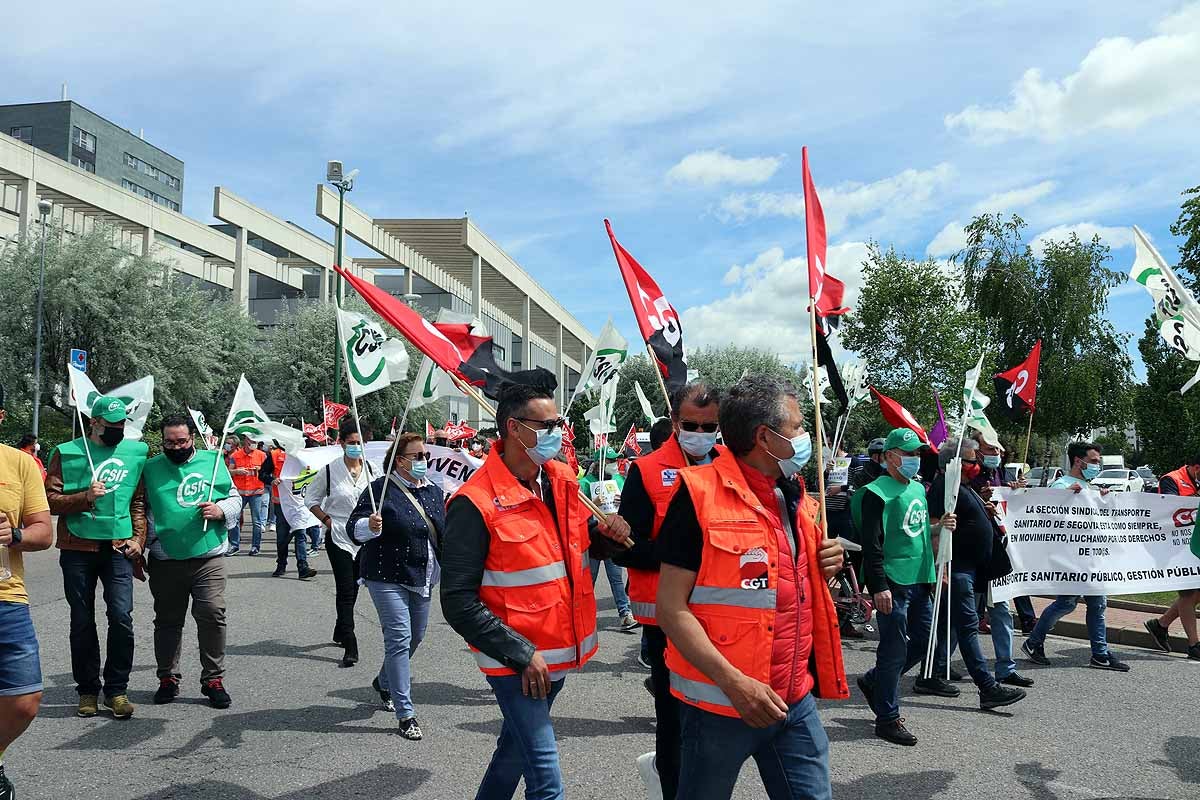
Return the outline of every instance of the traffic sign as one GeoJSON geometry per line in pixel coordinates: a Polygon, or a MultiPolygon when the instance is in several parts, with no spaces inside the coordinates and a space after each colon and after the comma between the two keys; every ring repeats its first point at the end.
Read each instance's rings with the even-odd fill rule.
{"type": "Polygon", "coordinates": [[[71,349],[69,361],[70,366],[81,371],[86,373],[87,369],[87,358],[88,354],[86,350],[78,349],[71,349]]]}

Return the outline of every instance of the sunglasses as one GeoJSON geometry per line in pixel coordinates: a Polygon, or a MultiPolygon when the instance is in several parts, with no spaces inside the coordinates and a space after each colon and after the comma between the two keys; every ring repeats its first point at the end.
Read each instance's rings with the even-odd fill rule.
{"type": "Polygon", "coordinates": [[[706,433],[715,433],[719,427],[718,423],[698,423],[693,421],[681,420],[678,427],[687,432],[693,432],[702,431],[706,433]]]}
{"type": "Polygon", "coordinates": [[[523,423],[528,423],[527,426],[535,430],[543,430],[551,432],[558,428],[567,425],[567,420],[561,416],[551,420],[541,420],[528,418],[516,417],[517,420],[523,423]]]}

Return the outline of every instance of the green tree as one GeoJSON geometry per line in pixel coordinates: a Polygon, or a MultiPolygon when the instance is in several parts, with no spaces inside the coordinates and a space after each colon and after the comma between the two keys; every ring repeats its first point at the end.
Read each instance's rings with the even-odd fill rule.
{"type": "Polygon", "coordinates": [[[1180,257],[1177,269],[1184,274],[1183,279],[1194,293],[1200,285],[1200,185],[1186,190],[1181,194],[1187,198],[1182,204],[1180,215],[1170,228],[1170,232],[1175,236],[1184,237],[1184,243],[1179,247],[1180,257]]]}
{"type": "MultiPolygon", "coordinates": [[[[163,414],[183,410],[187,405],[209,411],[232,395],[239,374],[254,362],[258,332],[254,321],[234,305],[173,275],[169,257],[149,258],[115,245],[114,232],[101,226],[81,235],[69,235],[56,228],[47,229],[41,381],[44,424],[59,440],[68,437],[73,411],[66,403],[67,361],[71,347],[89,350],[89,376],[101,391],[152,373],[156,379],[155,402],[151,425],[163,414]]],[[[0,376],[10,393],[10,412],[27,424],[32,393],[37,288],[41,242],[36,236],[6,247],[0,255],[0,285],[3,289],[4,312],[0,317],[0,376]]],[[[6,424],[6,434],[16,435],[25,429],[6,424]]]]}

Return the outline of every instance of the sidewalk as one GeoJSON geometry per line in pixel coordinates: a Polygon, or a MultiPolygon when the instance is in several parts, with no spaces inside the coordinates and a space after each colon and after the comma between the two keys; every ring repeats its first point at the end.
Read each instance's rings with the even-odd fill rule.
{"type": "MultiPolygon", "coordinates": [[[[1143,624],[1146,620],[1160,616],[1163,610],[1151,606],[1123,601],[1110,600],[1106,612],[1107,638],[1108,644],[1137,647],[1158,650],[1143,624]],[[1113,604],[1120,603],[1120,608],[1113,604]]],[[[1054,628],[1053,635],[1089,640],[1086,624],[1086,604],[1081,600],[1075,610],[1064,617],[1054,628]]],[[[1170,642],[1173,654],[1181,654],[1186,658],[1187,642],[1177,621],[1171,628],[1170,642]]],[[[1031,598],[1034,606],[1039,615],[1053,600],[1036,596],[1031,598]]]]}

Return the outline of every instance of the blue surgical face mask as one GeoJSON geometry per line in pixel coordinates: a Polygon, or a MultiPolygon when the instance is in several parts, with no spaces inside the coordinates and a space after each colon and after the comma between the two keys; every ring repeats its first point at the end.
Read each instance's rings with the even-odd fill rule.
{"type": "Polygon", "coordinates": [[[984,455],[982,462],[984,466],[990,469],[997,469],[1001,464],[1001,456],[997,454],[998,455],[984,455]]]}
{"type": "Polygon", "coordinates": [[[812,453],[812,443],[810,434],[805,432],[795,437],[788,439],[772,429],[771,432],[777,436],[790,442],[793,455],[789,458],[777,460],[784,478],[790,478],[799,473],[810,460],[812,453]]]}
{"type": "Polygon", "coordinates": [[[921,464],[921,460],[920,456],[902,456],[898,471],[906,478],[910,480],[914,478],[919,472],[921,464]]]}
{"type": "Polygon", "coordinates": [[[1085,464],[1082,470],[1082,475],[1085,480],[1090,482],[1097,477],[1102,470],[1102,464],[1085,464]]]}
{"type": "Polygon", "coordinates": [[[363,456],[363,449],[361,444],[349,444],[345,446],[345,456],[352,459],[361,459],[363,456]]]}
{"type": "Polygon", "coordinates": [[[536,443],[534,447],[525,449],[531,460],[536,464],[540,466],[553,459],[561,451],[563,433],[562,428],[556,426],[553,431],[531,429],[536,431],[536,443]]]}
{"type": "Polygon", "coordinates": [[[408,469],[409,472],[414,479],[419,480],[423,479],[427,472],[428,465],[427,461],[412,461],[408,469]]]}
{"type": "Polygon", "coordinates": [[[702,458],[709,454],[716,445],[718,432],[706,433],[702,431],[690,431],[678,430],[677,437],[681,448],[686,453],[694,458],[702,458]]]}

